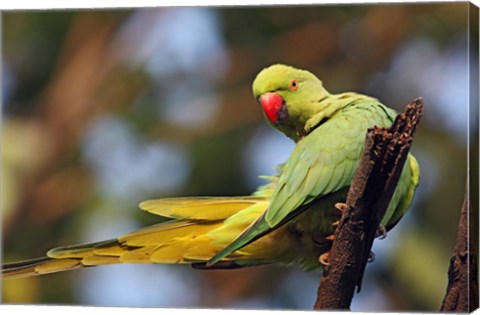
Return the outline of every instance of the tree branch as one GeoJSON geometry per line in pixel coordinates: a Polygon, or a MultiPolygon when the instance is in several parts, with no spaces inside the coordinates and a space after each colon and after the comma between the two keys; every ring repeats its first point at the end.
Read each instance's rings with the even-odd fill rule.
{"type": "Polygon", "coordinates": [[[461,212],[456,243],[450,262],[450,266],[448,272],[448,284],[446,292],[440,311],[463,312],[471,312],[479,307],[478,292],[477,261],[474,252],[472,235],[473,233],[473,222],[471,219],[471,210],[469,200],[468,184],[461,212]]]}
{"type": "Polygon", "coordinates": [[[390,128],[372,127],[367,133],[364,152],[358,168],[349,190],[346,203],[335,236],[329,256],[330,265],[325,267],[321,278],[314,309],[349,309],[355,289],[360,292],[363,275],[370,253],[374,238],[380,222],[387,209],[396,187],[413,139],[413,134],[422,114],[423,106],[422,98],[418,98],[407,106],[405,112],[397,116],[394,122],[390,128]]]}

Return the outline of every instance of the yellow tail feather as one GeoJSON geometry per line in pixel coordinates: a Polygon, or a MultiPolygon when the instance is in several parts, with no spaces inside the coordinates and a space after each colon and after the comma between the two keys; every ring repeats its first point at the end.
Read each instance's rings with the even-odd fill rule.
{"type": "Polygon", "coordinates": [[[266,199],[263,197],[257,197],[249,196],[247,197],[199,197],[177,198],[168,198],[152,200],[148,200],[140,203],[139,207],[144,210],[157,215],[170,218],[177,219],[205,220],[207,221],[225,219],[248,207],[266,199]]]}
{"type": "Polygon", "coordinates": [[[2,279],[12,279],[22,277],[33,276],[57,272],[67,270],[75,269],[83,267],[78,259],[55,259],[47,257],[41,257],[43,258],[34,259],[20,262],[16,263],[8,264],[2,266],[2,279]]]}
{"type": "MultiPolygon", "coordinates": [[[[230,242],[244,229],[250,224],[269,206],[265,198],[247,197],[238,198],[185,198],[144,201],[140,206],[145,210],[163,216],[177,219],[150,226],[124,235],[116,239],[93,243],[55,248],[47,252],[47,257],[10,264],[2,265],[2,278],[6,279],[44,274],[92,266],[120,263],[198,263],[205,262],[230,242]]],[[[247,250],[240,255],[236,253],[225,260],[245,258],[250,262],[256,258],[254,253],[247,250]]]]}

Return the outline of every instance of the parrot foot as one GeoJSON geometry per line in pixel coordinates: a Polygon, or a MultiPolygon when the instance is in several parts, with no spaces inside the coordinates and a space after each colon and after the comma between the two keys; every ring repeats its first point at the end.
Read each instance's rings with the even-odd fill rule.
{"type": "Polygon", "coordinates": [[[332,226],[337,227],[339,225],[340,221],[341,220],[337,220],[333,222],[332,225],[332,226]]]}
{"type": "Polygon", "coordinates": [[[379,239],[385,239],[387,235],[387,231],[384,225],[380,224],[376,231],[375,237],[379,239]]]}
{"type": "Polygon", "coordinates": [[[320,255],[318,261],[319,259],[320,264],[322,264],[324,266],[328,266],[329,264],[328,260],[329,258],[329,252],[330,251],[326,252],[320,255]]]}
{"type": "Polygon", "coordinates": [[[329,241],[333,241],[335,238],[334,234],[332,234],[325,237],[325,239],[329,241]]]}
{"type": "Polygon", "coordinates": [[[370,263],[375,261],[375,255],[373,251],[372,250],[369,254],[367,262],[370,263]]]}
{"type": "Polygon", "coordinates": [[[349,206],[345,203],[338,202],[340,203],[336,203],[335,206],[336,209],[343,213],[348,207],[349,206]]]}

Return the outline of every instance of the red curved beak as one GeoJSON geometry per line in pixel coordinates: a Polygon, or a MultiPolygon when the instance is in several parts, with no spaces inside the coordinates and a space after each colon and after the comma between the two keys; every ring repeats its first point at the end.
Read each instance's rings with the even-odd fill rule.
{"type": "Polygon", "coordinates": [[[282,97],[276,93],[270,92],[266,93],[265,93],[260,96],[259,101],[262,106],[265,113],[267,117],[272,123],[276,123],[277,122],[279,117],[279,113],[283,105],[284,101],[282,97]]]}

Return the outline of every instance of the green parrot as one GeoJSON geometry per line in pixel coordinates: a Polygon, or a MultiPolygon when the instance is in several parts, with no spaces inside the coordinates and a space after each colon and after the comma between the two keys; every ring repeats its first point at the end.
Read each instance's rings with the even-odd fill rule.
{"type": "MultiPolygon", "coordinates": [[[[297,264],[307,270],[320,268],[325,261],[321,259],[330,249],[336,221],[341,213],[335,208],[335,204],[346,200],[346,195],[362,154],[367,129],[373,126],[390,126],[397,114],[374,98],[354,93],[330,94],[323,86],[322,82],[312,73],[289,66],[277,64],[264,69],[258,74],[253,83],[253,95],[258,101],[269,124],[296,142],[296,146],[287,161],[278,167],[278,175],[265,177],[269,183],[260,187],[251,196],[233,197],[212,197],[170,198],[144,201],[139,205],[141,209],[171,220],[141,229],[110,240],[92,243],[54,248],[46,253],[46,257],[2,265],[2,275],[3,279],[37,275],[92,266],[123,263],[167,263],[188,264],[197,269],[227,269],[275,263],[288,265],[297,264]]],[[[381,222],[387,231],[396,224],[409,208],[419,179],[419,167],[414,157],[409,155],[389,207],[381,222]]]]}

